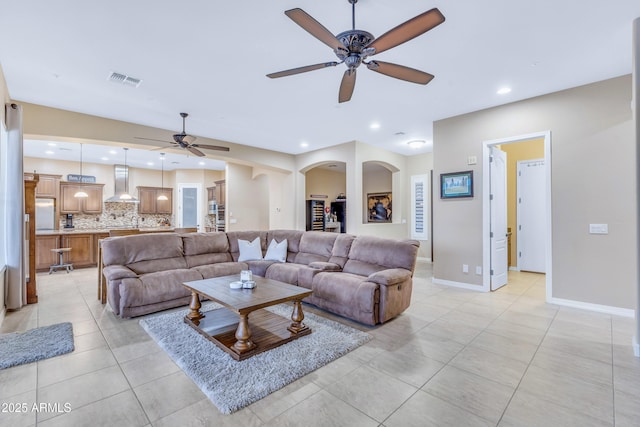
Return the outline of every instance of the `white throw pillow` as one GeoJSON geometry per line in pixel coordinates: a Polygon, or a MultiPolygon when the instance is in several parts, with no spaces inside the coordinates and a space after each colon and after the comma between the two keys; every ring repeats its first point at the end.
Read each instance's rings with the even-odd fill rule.
{"type": "Polygon", "coordinates": [[[273,238],[269,245],[266,253],[263,260],[271,260],[281,262],[286,262],[288,243],[286,238],[278,244],[273,238]]]}
{"type": "Polygon", "coordinates": [[[261,238],[257,237],[251,242],[244,240],[238,239],[239,255],[238,262],[254,260],[262,260],[262,255],[260,239],[261,238]]]}

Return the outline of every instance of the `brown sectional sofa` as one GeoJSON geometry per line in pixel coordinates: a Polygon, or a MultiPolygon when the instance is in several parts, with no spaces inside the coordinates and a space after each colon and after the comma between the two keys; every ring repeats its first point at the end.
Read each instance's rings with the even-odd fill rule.
{"type": "Polygon", "coordinates": [[[168,233],[146,234],[109,238],[102,242],[103,270],[106,280],[108,301],[114,312],[122,317],[132,317],[189,304],[190,293],[182,286],[182,282],[235,274],[247,268],[257,275],[314,290],[313,294],[304,301],[337,314],[371,325],[385,322],[403,312],[410,304],[412,281],[419,243],[413,240],[396,240],[367,236],[292,230],[272,230],[182,234],[168,233]],[[252,241],[259,236],[263,256],[272,238],[279,242],[287,238],[287,251],[286,262],[259,260],[240,261],[239,239],[252,241]]]}

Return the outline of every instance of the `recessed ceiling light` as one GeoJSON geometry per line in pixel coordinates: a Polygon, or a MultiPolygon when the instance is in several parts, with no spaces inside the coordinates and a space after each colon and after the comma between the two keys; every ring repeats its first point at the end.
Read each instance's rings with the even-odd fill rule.
{"type": "Polygon", "coordinates": [[[46,145],[53,147],[55,147],[57,144],[53,142],[50,142],[46,145]]]}
{"type": "Polygon", "coordinates": [[[407,142],[407,145],[409,145],[409,147],[416,149],[421,147],[425,145],[427,141],[423,140],[412,140],[407,142]]]}
{"type": "Polygon", "coordinates": [[[110,150],[109,153],[113,155],[117,154],[116,150],[110,150]]]}
{"type": "Polygon", "coordinates": [[[52,155],[54,154],[54,151],[50,150],[48,150],[44,152],[47,154],[52,155]]]}
{"type": "Polygon", "coordinates": [[[299,145],[304,148],[305,148],[309,146],[309,144],[307,142],[303,142],[299,145]]]}
{"type": "Polygon", "coordinates": [[[152,166],[155,164],[152,162],[147,162],[147,165],[152,166]]]}
{"type": "Polygon", "coordinates": [[[204,166],[205,164],[205,162],[203,161],[201,161],[197,164],[204,166]]]}
{"type": "Polygon", "coordinates": [[[508,87],[502,87],[504,88],[500,88],[497,92],[497,94],[502,95],[504,95],[510,93],[512,89],[508,87]]]}
{"type": "Polygon", "coordinates": [[[101,157],[101,160],[103,161],[107,161],[110,159],[106,157],[101,157]]]}
{"type": "Polygon", "coordinates": [[[379,129],[381,127],[380,123],[376,122],[373,122],[372,124],[371,122],[370,129],[375,130],[379,129]]]}

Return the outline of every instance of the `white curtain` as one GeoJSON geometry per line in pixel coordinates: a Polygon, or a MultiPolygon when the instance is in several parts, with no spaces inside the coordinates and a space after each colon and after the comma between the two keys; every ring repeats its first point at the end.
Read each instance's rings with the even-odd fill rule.
{"type": "Polygon", "coordinates": [[[7,261],[7,285],[6,308],[10,310],[18,309],[27,303],[25,270],[24,261],[24,193],[23,160],[22,106],[14,104],[6,104],[5,109],[8,135],[7,142],[7,160],[6,181],[7,185],[5,189],[6,193],[6,217],[5,242],[7,261]]]}

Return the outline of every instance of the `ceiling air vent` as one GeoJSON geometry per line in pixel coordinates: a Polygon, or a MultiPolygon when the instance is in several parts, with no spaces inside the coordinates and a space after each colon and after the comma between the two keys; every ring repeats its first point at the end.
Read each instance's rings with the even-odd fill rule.
{"type": "Polygon", "coordinates": [[[113,72],[109,75],[108,80],[112,82],[117,83],[128,86],[138,87],[141,84],[142,80],[140,79],[125,75],[120,73],[113,72]]]}

